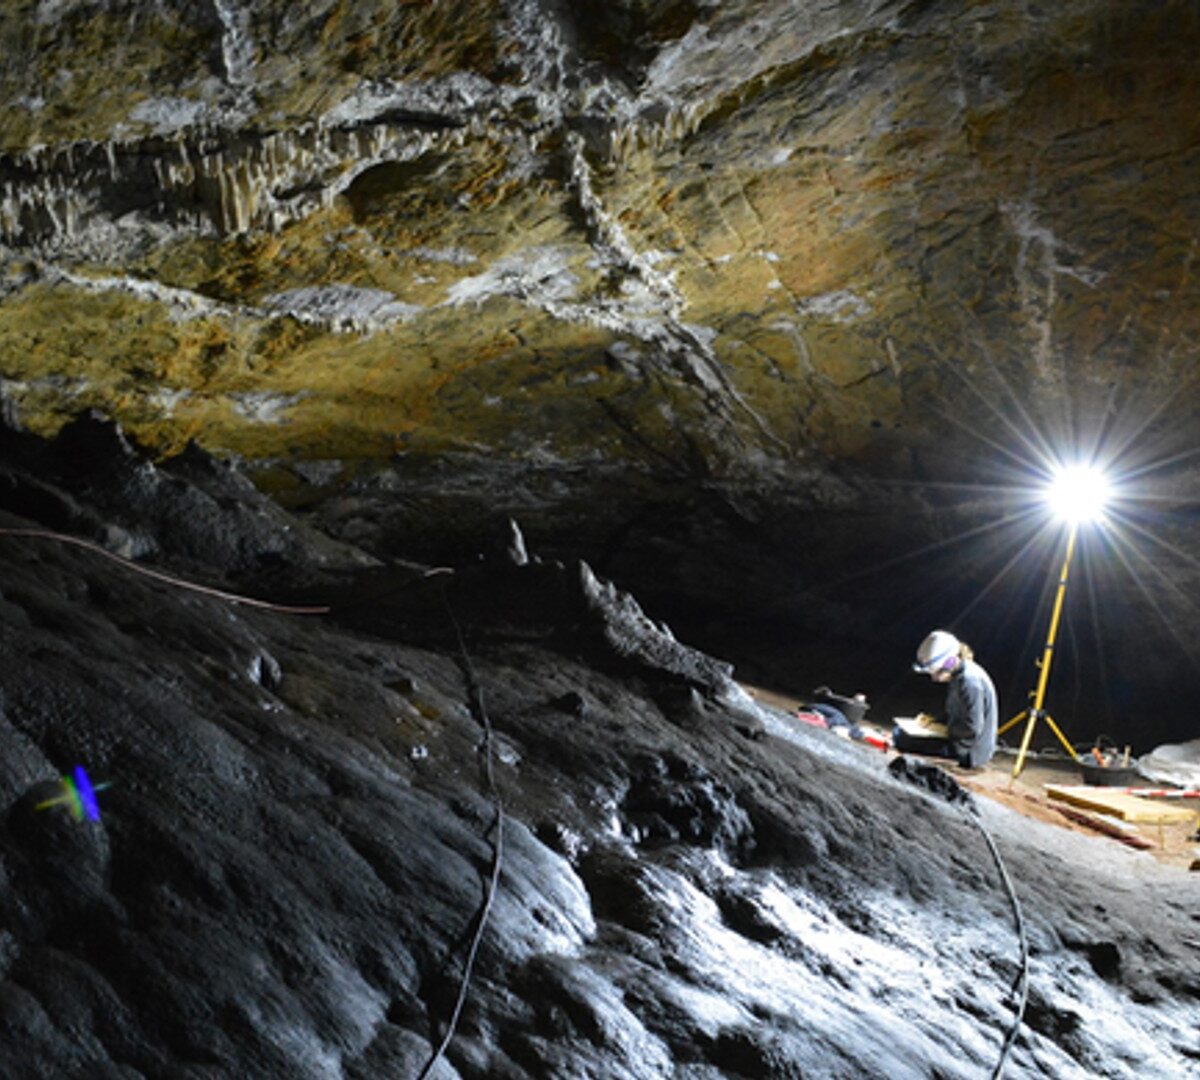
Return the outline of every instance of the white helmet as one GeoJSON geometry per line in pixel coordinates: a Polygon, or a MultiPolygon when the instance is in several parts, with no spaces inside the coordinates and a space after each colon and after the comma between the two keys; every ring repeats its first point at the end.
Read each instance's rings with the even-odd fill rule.
{"type": "Polygon", "coordinates": [[[946,669],[951,666],[951,661],[957,659],[961,644],[954,635],[944,630],[935,630],[924,639],[917,650],[916,661],[913,666],[914,671],[930,674],[946,669]]]}

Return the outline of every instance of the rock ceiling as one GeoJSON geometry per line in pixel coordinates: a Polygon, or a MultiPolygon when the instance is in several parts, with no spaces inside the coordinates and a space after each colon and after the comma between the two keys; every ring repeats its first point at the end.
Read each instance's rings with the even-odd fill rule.
{"type": "Polygon", "coordinates": [[[49,428],[80,406],[101,405],[164,451],[189,438],[247,455],[359,458],[466,443],[523,455],[540,447],[562,456],[677,454],[689,443],[715,462],[751,449],[788,459],[808,452],[886,454],[896,433],[923,428],[923,401],[961,402],[955,372],[993,392],[996,373],[1020,391],[1060,388],[1064,380],[1105,389],[1134,365],[1150,383],[1170,380],[1193,360],[1198,335],[1194,255],[1200,137],[1194,6],[1073,3],[1038,12],[1015,4],[540,4],[76,3],[10,5],[2,23],[6,55],[2,212],[8,271],[2,345],[6,395],[32,427],[49,428]]]}
{"type": "Polygon", "coordinates": [[[585,504],[611,470],[666,475],[672,484],[732,480],[729,491],[801,491],[803,508],[839,506],[847,473],[909,481],[993,480],[1016,460],[1025,478],[1048,444],[1062,454],[1101,438],[1137,469],[1191,448],[1196,396],[1190,387],[1200,340],[1200,287],[1194,267],[1200,207],[1200,12],[1193,3],[845,2],[841,3],[468,0],[447,3],[48,1],[6,4],[0,27],[7,62],[0,76],[0,231],[4,268],[0,329],[0,393],[9,419],[45,435],[79,412],[98,408],[154,452],[169,456],[191,441],[242,459],[263,486],[284,498],[330,478],[381,474],[395,461],[475,463],[484,493],[506,488],[504,468],[570,474],[569,493],[585,504]]]}

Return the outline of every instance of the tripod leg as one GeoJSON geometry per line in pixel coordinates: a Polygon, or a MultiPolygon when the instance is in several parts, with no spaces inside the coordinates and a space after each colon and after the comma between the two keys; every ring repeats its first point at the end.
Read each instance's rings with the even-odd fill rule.
{"type": "Polygon", "coordinates": [[[1075,762],[1076,754],[1074,749],[1049,714],[1043,714],[1046,720],[1051,729],[1067,752],[1070,759],[1075,762]]]}
{"type": "Polygon", "coordinates": [[[1023,710],[1004,723],[997,731],[997,736],[1002,735],[1015,726],[1024,718],[1027,716],[1027,711],[1023,710]]]}
{"type": "Polygon", "coordinates": [[[1015,780],[1023,769],[1025,759],[1032,737],[1038,714],[1036,711],[1030,710],[1028,714],[1028,720],[1014,767],[1012,773],[1012,779],[1015,780]]]}

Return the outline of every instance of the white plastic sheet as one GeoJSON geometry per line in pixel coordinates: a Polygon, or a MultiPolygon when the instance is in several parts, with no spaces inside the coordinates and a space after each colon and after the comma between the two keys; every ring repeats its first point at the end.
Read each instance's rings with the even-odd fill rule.
{"type": "Polygon", "coordinates": [[[1141,757],[1138,763],[1138,771],[1146,778],[1157,782],[1175,784],[1191,790],[1200,789],[1200,738],[1181,744],[1165,744],[1157,747],[1148,754],[1141,757]]]}

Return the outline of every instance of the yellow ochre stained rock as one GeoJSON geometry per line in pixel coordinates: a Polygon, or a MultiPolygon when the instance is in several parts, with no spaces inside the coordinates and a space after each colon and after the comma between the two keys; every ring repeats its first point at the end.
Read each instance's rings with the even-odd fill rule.
{"type": "Polygon", "coordinates": [[[1200,172],[1200,13],[1193,5],[1074,0],[1037,12],[999,3],[921,5],[899,11],[874,5],[584,3],[552,20],[521,4],[274,3],[217,6],[219,19],[138,2],[116,11],[11,4],[0,17],[0,42],[19,59],[0,76],[0,236],[5,264],[0,322],[0,393],[22,425],[47,433],[84,408],[99,408],[165,455],[189,440],[251,458],[376,458],[468,445],[514,456],[547,446],[567,461],[598,451],[634,459],[698,454],[717,470],[743,447],[786,462],[819,453],[889,468],[937,434],[986,422],[997,385],[1047,400],[1052,417],[1101,413],[1116,392],[1155,397],[1195,363],[1200,330],[1196,261],[1200,172]]]}

